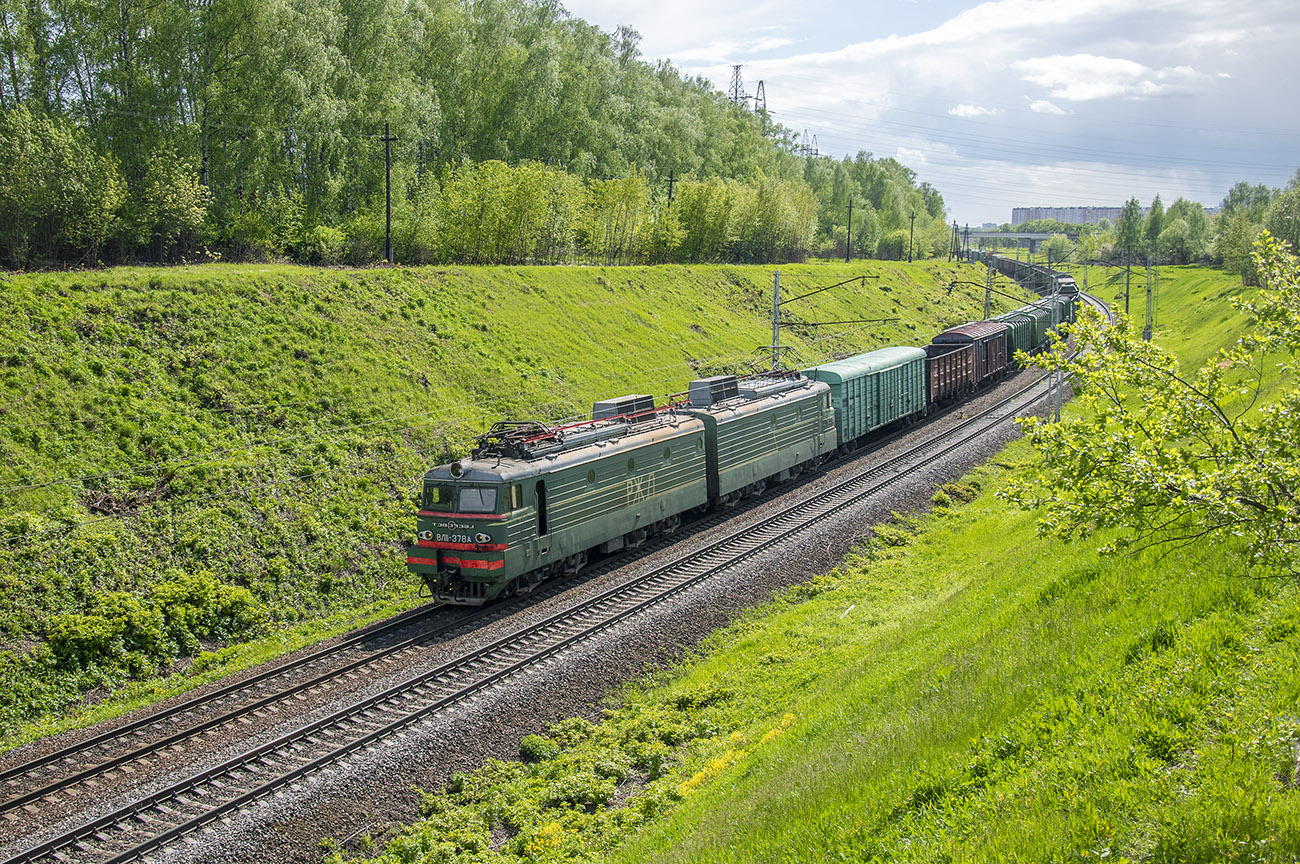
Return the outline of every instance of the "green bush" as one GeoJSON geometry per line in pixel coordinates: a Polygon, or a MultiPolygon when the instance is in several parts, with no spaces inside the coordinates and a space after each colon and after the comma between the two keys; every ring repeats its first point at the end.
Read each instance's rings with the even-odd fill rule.
{"type": "Polygon", "coordinates": [[[189,653],[199,649],[199,638],[225,639],[252,636],[267,619],[266,613],[247,588],[225,585],[208,571],[182,573],[172,570],[168,578],[153,588],[153,599],[160,609],[166,621],[168,634],[181,652],[189,653]]]}
{"type": "Polygon", "coordinates": [[[611,778],[598,776],[594,773],[581,772],[562,776],[549,785],[541,802],[547,806],[588,806],[604,804],[613,796],[617,783],[611,778]]]}
{"type": "Polygon", "coordinates": [[[521,740],[519,751],[522,758],[528,761],[538,762],[550,760],[559,755],[561,751],[560,745],[555,741],[540,735],[533,734],[526,737],[521,740]]]}
{"type": "Polygon", "coordinates": [[[347,235],[340,229],[325,225],[317,225],[305,231],[295,246],[295,258],[302,263],[333,265],[343,262],[347,249],[347,235]]]}
{"type": "Polygon", "coordinates": [[[152,669],[156,664],[170,654],[166,631],[166,619],[157,607],[125,592],[115,591],[103,595],[94,610],[83,614],[73,613],[53,616],[46,633],[47,643],[58,664],[66,668],[120,668],[132,674],[141,674],[152,669]]]}

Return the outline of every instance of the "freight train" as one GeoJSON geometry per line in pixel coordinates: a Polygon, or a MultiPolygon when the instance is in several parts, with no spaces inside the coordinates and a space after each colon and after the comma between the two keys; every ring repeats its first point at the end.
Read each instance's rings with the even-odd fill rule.
{"type": "Polygon", "coordinates": [[[1045,265],[1028,262],[980,250],[969,250],[968,260],[991,268],[1006,276],[1011,278],[1024,287],[1044,295],[1064,295],[1077,298],[1079,290],[1073,276],[1045,265]]]}
{"type": "Polygon", "coordinates": [[[651,396],[635,395],[596,402],[591,419],[561,426],[532,422],[499,422],[477,440],[470,458],[434,468],[424,475],[415,545],[408,550],[408,566],[440,601],[474,606],[529,590],[549,578],[582,569],[591,555],[639,546],[652,536],[675,532],[686,515],[731,506],[853,449],[880,430],[920,418],[939,405],[964,398],[1016,367],[1018,353],[1033,354],[1047,347],[1056,323],[1074,320],[1075,298],[1053,295],[1006,314],[945,330],[924,347],[888,347],[797,371],[776,371],[745,378],[724,374],[693,381],[686,392],[657,407],[651,396]]]}

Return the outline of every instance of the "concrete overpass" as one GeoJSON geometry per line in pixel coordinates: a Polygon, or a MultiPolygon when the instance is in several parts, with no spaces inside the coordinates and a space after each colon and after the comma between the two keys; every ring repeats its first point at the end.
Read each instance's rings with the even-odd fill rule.
{"type": "MultiPolygon", "coordinates": [[[[1031,255],[1037,251],[1038,244],[1049,239],[1054,234],[1043,232],[1005,232],[980,230],[967,233],[963,232],[963,238],[969,238],[969,244],[984,249],[984,244],[976,241],[993,240],[1005,241],[1014,239],[1019,246],[1027,245],[1031,255]]],[[[1067,232],[1060,232],[1072,242],[1076,242],[1080,236],[1079,232],[1067,232]]]]}

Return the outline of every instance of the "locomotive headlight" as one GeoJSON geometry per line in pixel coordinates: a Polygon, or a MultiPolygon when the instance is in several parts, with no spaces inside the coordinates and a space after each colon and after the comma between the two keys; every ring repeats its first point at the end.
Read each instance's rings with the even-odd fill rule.
{"type": "Polygon", "coordinates": [[[475,536],[475,542],[479,544],[487,544],[491,542],[491,536],[485,533],[477,533],[475,536]]]}
{"type": "Polygon", "coordinates": [[[433,532],[427,529],[419,531],[417,535],[419,539],[427,541],[432,540],[433,536],[433,532]]]}

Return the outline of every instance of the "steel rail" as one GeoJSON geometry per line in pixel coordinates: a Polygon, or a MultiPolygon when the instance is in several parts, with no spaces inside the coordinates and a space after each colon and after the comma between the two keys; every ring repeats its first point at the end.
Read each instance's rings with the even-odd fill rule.
{"type": "MultiPolygon", "coordinates": [[[[226,685],[215,691],[190,698],[170,707],[104,731],[36,758],[0,770],[0,783],[9,785],[14,778],[29,774],[53,762],[67,760],[87,750],[113,740],[127,736],[171,718],[293,671],[401,627],[438,609],[440,605],[426,605],[409,610],[383,622],[379,627],[364,628],[340,643],[313,651],[296,659],[243,680],[226,685]]],[[[0,812],[11,808],[9,801],[0,801],[0,812]]]]}
{"type": "MultiPolygon", "coordinates": [[[[275,690],[262,697],[90,765],[41,785],[0,800],[0,815],[28,805],[147,756],[322,685],[365,666],[387,662],[408,649],[474,625],[484,619],[503,617],[538,597],[536,590],[511,602],[469,612],[455,620],[377,650],[284,689],[275,690]]],[[[394,617],[380,627],[364,629],[340,643],[314,651],[289,663],[115,728],[0,772],[0,785],[12,787],[54,762],[67,761],[94,748],[135,735],[175,717],[216,703],[233,694],[253,688],[408,625],[439,610],[450,608],[447,604],[426,605],[394,617]]],[[[621,567],[633,550],[609,557],[590,569],[587,578],[621,567]]],[[[637,548],[644,553],[666,543],[667,534],[637,548]]],[[[695,521],[691,530],[708,529],[711,518],[695,521]]],[[[555,588],[567,584],[569,580],[554,580],[544,588],[555,588]]]]}

